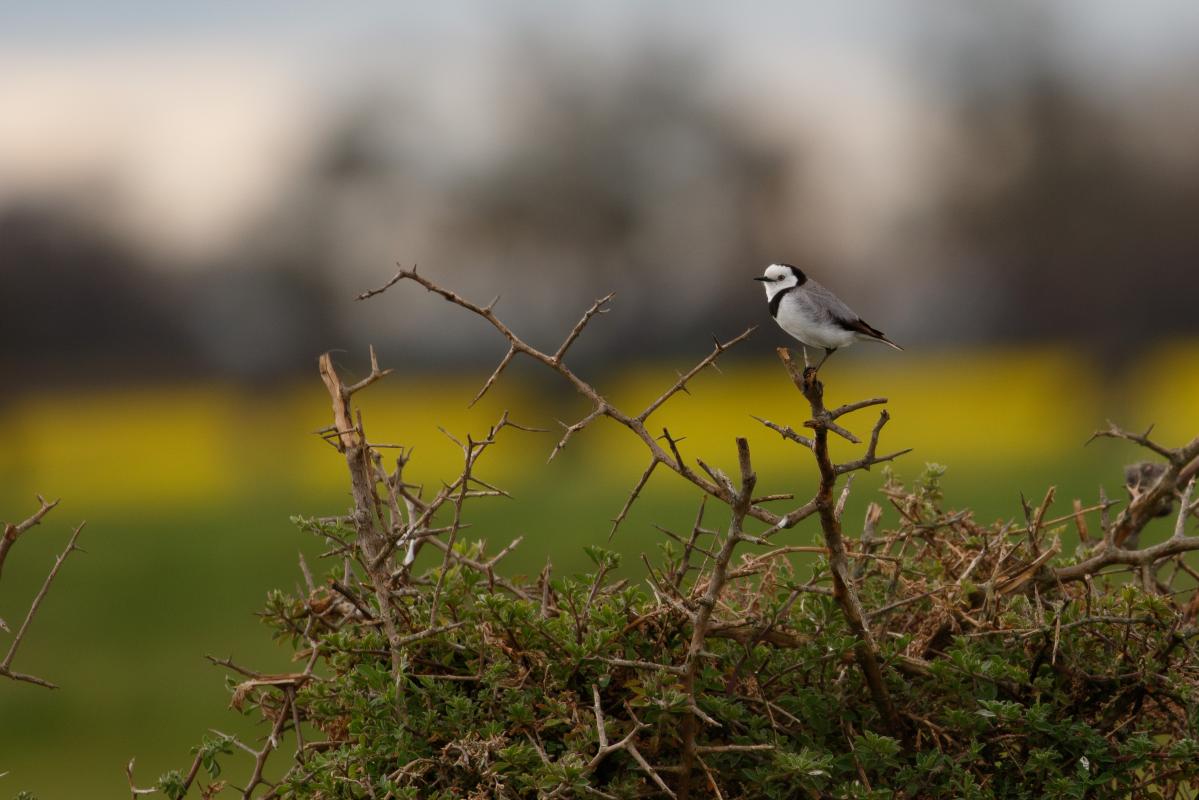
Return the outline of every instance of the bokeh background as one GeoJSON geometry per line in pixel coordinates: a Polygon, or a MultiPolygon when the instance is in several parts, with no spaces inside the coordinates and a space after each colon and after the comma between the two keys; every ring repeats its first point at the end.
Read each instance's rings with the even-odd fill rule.
{"type": "MultiPolygon", "coordinates": [[[[205,652],[272,670],[289,666],[253,615],[268,589],[297,582],[296,553],[322,550],[290,525],[289,516],[340,513],[348,504],[339,457],[313,434],[329,414],[314,358],[332,349],[345,370],[363,372],[369,343],[397,374],[362,399],[373,437],[416,446],[413,470],[431,484],[456,472],[456,447],[437,430],[479,433],[507,407],[521,423],[555,426],[587,411],[552,375],[518,362],[484,404],[465,407],[505,347],[487,326],[410,285],[361,304],[351,298],[408,264],[482,302],[500,294],[499,313],[532,342],[550,348],[594,298],[615,290],[616,303],[572,351],[575,368],[632,410],[707,352],[711,338],[763,327],[656,417],[710,463],[733,464],[732,436],[749,434],[764,489],[787,491],[811,485],[811,466],[748,415],[798,425],[803,412],[772,354],[787,339],[772,326],[755,276],[771,260],[801,264],[907,349],[903,354],[863,345],[836,356],[824,374],[835,402],[886,394],[893,402],[884,444],[916,448],[895,470],[909,480],[928,462],[946,463],[949,502],[997,519],[1020,514],[1019,495],[1096,498],[1100,483],[1117,496],[1128,449],[1085,440],[1108,416],[1175,445],[1199,433],[1199,13],[1193,2],[825,3],[362,3],[214,4],[77,1],[4,5],[0,25],[0,519],[19,520],[35,509],[34,492],[63,498],[62,506],[16,547],[0,585],[0,618],[18,620],[72,524],[86,518],[85,555],[67,564],[16,664],[64,686],[52,693],[18,683],[0,687],[0,797],[26,788],[45,798],[120,796],[131,756],[143,783],[190,761],[189,749],[209,727],[253,734],[227,706],[222,671],[203,662],[205,652]]],[[[547,467],[554,435],[512,434],[483,470],[516,497],[477,508],[470,533],[499,547],[518,534],[527,538],[510,562],[517,571],[584,569],[583,543],[600,542],[644,462],[627,432],[596,425],[547,467]]],[[[651,522],[685,529],[697,499],[671,476],[658,476],[611,546],[633,556],[658,546],[651,522]]],[[[847,517],[852,529],[879,482],[860,480],[847,517]]]]}

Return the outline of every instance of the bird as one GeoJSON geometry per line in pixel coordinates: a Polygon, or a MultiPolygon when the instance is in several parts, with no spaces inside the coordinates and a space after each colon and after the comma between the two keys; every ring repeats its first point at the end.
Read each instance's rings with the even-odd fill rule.
{"type": "Polygon", "coordinates": [[[783,262],[768,265],[763,275],[753,279],[764,283],[771,315],[783,330],[798,340],[806,347],[816,347],[825,349],[825,355],[815,367],[817,371],[834,352],[859,340],[881,342],[897,350],[903,349],[865,321],[830,290],[809,277],[798,267],[783,262]]]}

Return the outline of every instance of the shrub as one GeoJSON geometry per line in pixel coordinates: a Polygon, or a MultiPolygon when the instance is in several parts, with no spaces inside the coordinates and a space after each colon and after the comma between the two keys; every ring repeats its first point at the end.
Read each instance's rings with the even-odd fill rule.
{"type": "Polygon", "coordinates": [[[980,523],[967,511],[946,511],[936,465],[907,486],[889,474],[881,493],[895,520],[883,528],[881,504],[871,504],[861,535],[845,537],[840,516],[850,485],[839,478],[901,456],[875,452],[888,414],[881,411],[860,459],[837,465],[828,454],[829,433],[858,442],[839,420],[885,401],[877,398],[828,410],[818,376],[779,351],[789,376],[808,404],[807,432],[762,422],[815,457],[821,476],[813,498],[780,515],[768,508],[790,497],[757,497],[749,445],[739,438],[736,478],[684,456],[668,430],[655,437],[646,426],[651,414],[743,336],[722,344],[636,416],[615,408],[564,364],[568,348],[608,300],[597,301],[554,354],[529,347],[492,313],[411,272],[402,270],[392,282],[413,280],[491,322],[511,345],[484,392],[517,354],[546,364],[593,403],[593,413],[566,429],[555,453],[581,428],[603,415],[643,441],[651,461],[616,520],[618,525],[656,468],[665,467],[692,483],[704,498],[692,531],[669,535],[641,585],[611,578],[619,556],[598,547],[586,548],[595,568],[588,574],[520,580],[504,576],[500,562],[516,543],[493,555],[461,535],[464,506],[501,491],[476,477],[474,466],[512,424],[505,416],[480,438],[462,441],[463,472],[431,499],[403,480],[406,451],[389,471],[351,407],[351,397],[385,375],[372,354],[370,375],[346,385],[326,355],[320,369],[333,403],[334,423],[324,434],[345,457],[355,507],[346,516],[296,520],[300,527],[329,542],[336,565],[297,594],[271,593],[265,618],[304,666],[293,674],[265,675],[222,661],[239,675],[232,704],[269,724],[271,733],[254,747],[225,736],[199,746],[189,772],[165,775],[156,788],[171,798],[219,792],[222,761],[242,749],[254,759],[243,796],[308,798],[675,797],[1011,798],[1194,797],[1199,751],[1199,667],[1194,652],[1196,599],[1186,553],[1199,548],[1199,538],[1185,534],[1199,457],[1199,438],[1175,450],[1110,426],[1100,434],[1135,440],[1163,459],[1117,514],[1112,500],[1052,518],[1052,490],[1037,507],[1025,506],[1024,525],[980,523]],[[1143,550],[1126,546],[1170,503],[1178,504],[1172,536],[1143,550]],[[296,753],[274,784],[264,781],[264,765],[289,735],[296,753]],[[808,518],[819,520],[819,538],[810,545],[781,536],[808,518]],[[441,551],[437,564],[420,571],[415,558],[425,545],[441,551]]]}

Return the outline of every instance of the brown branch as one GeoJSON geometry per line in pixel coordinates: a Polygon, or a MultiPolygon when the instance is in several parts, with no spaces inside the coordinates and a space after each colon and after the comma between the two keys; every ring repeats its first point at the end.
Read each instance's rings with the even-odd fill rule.
{"type": "MultiPolygon", "coordinates": [[[[362,555],[361,561],[370,579],[391,651],[392,677],[398,680],[403,671],[403,656],[397,644],[399,627],[388,593],[390,574],[381,555],[391,550],[391,539],[382,529],[378,515],[380,504],[376,493],[371,451],[359,426],[354,424],[351,409],[352,387],[347,387],[335,371],[330,354],[326,353],[319,358],[319,371],[331,398],[335,429],[340,431],[337,442],[339,451],[343,453],[350,474],[353,503],[352,521],[356,534],[356,543],[362,555]]],[[[378,371],[372,355],[372,374],[378,371]]]]}
{"type": "Polygon", "coordinates": [[[560,424],[565,428],[565,432],[553,449],[547,460],[547,463],[553,461],[562,449],[563,450],[572,436],[606,413],[606,405],[601,401],[592,411],[578,422],[573,424],[568,424],[560,421],[560,424]]]}
{"type": "Polygon", "coordinates": [[[358,598],[349,587],[336,580],[330,580],[329,585],[337,592],[353,605],[364,618],[369,621],[375,621],[376,617],[358,598]]]}
{"type": "MultiPolygon", "coordinates": [[[[460,479],[460,488],[453,502],[453,518],[441,569],[438,574],[431,602],[430,616],[428,626],[432,629],[436,624],[440,598],[445,578],[451,566],[451,559],[459,530],[462,524],[462,516],[463,506],[468,494],[468,485],[475,462],[485,446],[477,445],[468,434],[467,444],[463,446],[464,464],[460,479]]],[[[493,439],[495,428],[487,439],[493,439]]]]}
{"type": "Polygon", "coordinates": [[[1129,550],[1116,546],[1106,547],[1098,554],[1077,564],[1058,568],[1041,580],[1042,584],[1082,580],[1099,572],[1110,565],[1148,566],[1181,553],[1199,550],[1199,536],[1185,537],[1185,523],[1192,507],[1190,500],[1196,481],[1194,477],[1187,484],[1172,536],[1164,542],[1143,549],[1129,550]]]}
{"type": "Polygon", "coordinates": [[[1154,426],[1150,425],[1144,434],[1135,434],[1124,430],[1115,425],[1112,421],[1108,420],[1106,429],[1095,431],[1085,444],[1089,444],[1097,438],[1112,438],[1126,440],[1137,444],[1156,453],[1172,463],[1176,456],[1175,451],[1164,447],[1150,440],[1149,436],[1152,432],[1154,426]]]}
{"type": "Polygon", "coordinates": [[[263,674],[242,667],[234,663],[231,658],[218,658],[211,655],[206,655],[205,658],[213,664],[219,666],[223,666],[251,679],[259,679],[263,678],[263,674]]]}
{"type": "Polygon", "coordinates": [[[591,319],[598,314],[607,313],[608,309],[604,307],[614,298],[614,292],[607,295],[595,301],[571,330],[562,344],[552,357],[555,362],[560,363],[568,350],[578,338],[591,319]]]}
{"type": "Polygon", "coordinates": [[[506,354],[494,371],[468,405],[468,407],[472,407],[483,397],[496,381],[504,370],[516,356],[517,352],[514,347],[510,347],[506,354]]]}
{"type": "Polygon", "coordinates": [[[57,499],[49,503],[39,494],[36,498],[40,506],[31,516],[19,523],[4,523],[3,528],[3,534],[0,538],[0,571],[1,571],[10,550],[20,536],[33,527],[40,523],[43,517],[58,505],[60,501],[57,499]]]}
{"type": "Polygon", "coordinates": [[[621,750],[626,750],[631,746],[636,735],[650,726],[634,718],[633,728],[618,742],[609,745],[598,687],[593,684],[593,710],[596,720],[596,724],[599,746],[597,753],[587,765],[588,771],[594,771],[608,755],[621,750]]]}
{"type": "MultiPolygon", "coordinates": [[[[702,495],[689,538],[685,543],[681,542],[684,548],[678,565],[671,575],[672,583],[680,585],[691,567],[691,559],[693,551],[698,551],[711,560],[716,556],[708,550],[698,545],[699,536],[707,532],[703,527],[703,523],[708,496],[702,495]]],[[[674,535],[659,526],[658,529],[677,539],[674,535]]]]}
{"type": "Polygon", "coordinates": [[[1124,430],[1109,422],[1107,428],[1093,434],[1088,443],[1097,438],[1113,438],[1126,440],[1139,445],[1166,459],[1167,465],[1149,487],[1142,489],[1120,513],[1105,533],[1105,538],[1116,545],[1122,545],[1131,538],[1134,542],[1141,531],[1157,514],[1162,507],[1163,502],[1168,502],[1199,469],[1199,436],[1185,445],[1174,449],[1167,448],[1149,439],[1152,427],[1143,434],[1135,434],[1124,430]]]}
{"type": "MultiPolygon", "coordinates": [[[[836,419],[844,415],[860,409],[887,403],[887,398],[874,398],[866,400],[859,401],[843,405],[831,410],[827,410],[828,416],[832,419],[836,419]]],[[[883,414],[887,414],[884,410],[883,414]]]]}
{"type": "Polygon", "coordinates": [[[371,371],[366,377],[352,385],[345,388],[345,392],[351,396],[361,390],[369,386],[392,372],[392,369],[380,369],[378,363],[376,353],[372,345],[369,348],[369,355],[371,367],[371,371]]]}
{"type": "Polygon", "coordinates": [[[270,755],[278,746],[283,729],[290,716],[289,711],[293,695],[288,692],[283,692],[283,705],[278,711],[271,732],[266,738],[260,751],[252,751],[255,760],[254,768],[249,781],[242,791],[243,800],[251,800],[254,789],[266,782],[263,776],[266,762],[270,755]]]}
{"type": "Polygon", "coordinates": [[[132,757],[127,764],[125,770],[132,799],[135,800],[142,795],[148,795],[157,793],[157,788],[140,788],[136,787],[133,774],[135,761],[132,757]]]}
{"type": "MultiPolygon", "coordinates": [[[[858,640],[855,646],[856,657],[875,705],[888,731],[894,735],[902,734],[902,725],[882,675],[877,646],[870,630],[861,604],[852,584],[840,522],[836,515],[833,495],[837,474],[828,452],[828,431],[834,429],[823,401],[823,385],[812,368],[801,370],[786,348],[778,348],[778,354],[794,384],[809,402],[812,418],[807,424],[815,430],[814,451],[821,477],[819,490],[815,500],[826,545],[829,551],[829,564],[833,579],[834,596],[846,621],[858,640]]],[[[856,406],[852,405],[840,407],[851,411],[856,406]]],[[[875,427],[880,430],[885,418],[875,427]]]]}
{"type": "Polygon", "coordinates": [[[60,569],[72,552],[78,550],[77,541],[87,522],[82,522],[75,528],[65,549],[57,556],[40,589],[33,599],[26,615],[16,633],[4,658],[0,663],[0,676],[8,677],[15,680],[32,683],[48,688],[58,688],[55,684],[35,676],[11,670],[12,662],[34,618],[60,569]]]}
{"type": "MultiPolygon", "coordinates": [[[[356,301],[361,301],[383,293],[404,278],[407,273],[402,269],[383,285],[377,288],[368,290],[354,297],[356,301]]],[[[415,264],[411,270],[411,274],[415,274],[417,268],[415,264]]]]}
{"type": "MultiPolygon", "coordinates": [[[[483,318],[507,340],[511,352],[525,355],[557,372],[580,394],[590,401],[593,409],[583,419],[572,425],[562,424],[567,429],[549,456],[551,460],[564,448],[573,435],[600,417],[607,417],[632,432],[646,446],[651,456],[707,494],[729,504],[734,500],[727,488],[693,470],[682,461],[672,441],[668,440],[670,450],[664,449],[645,427],[646,419],[673,395],[685,389],[688,381],[706,367],[713,366],[719,356],[751,335],[754,327],[727,341],[715,343],[713,351],[677,380],[660,396],[636,416],[632,416],[611,405],[591,384],[581,378],[563,362],[563,347],[551,354],[535,348],[524,341],[494,313],[492,306],[481,306],[411,270],[401,269],[383,286],[360,295],[360,299],[374,296],[406,279],[422,286],[428,291],[483,318]]],[[[791,527],[815,512],[814,504],[808,503],[782,516],[758,505],[751,504],[747,515],[772,526],[777,530],[791,527]]],[[[564,347],[572,344],[586,325],[607,303],[609,298],[603,298],[588,309],[564,341],[564,347]]],[[[850,433],[830,422],[829,427],[856,442],[850,433]]],[[[338,424],[337,430],[352,426],[338,424]]]]}
{"type": "Polygon", "coordinates": [[[443,552],[450,553],[450,557],[456,562],[464,565],[473,570],[489,575],[494,584],[501,587],[515,596],[527,600],[530,596],[523,589],[504,578],[490,572],[489,565],[494,566],[492,562],[482,562],[455,551],[439,538],[431,538],[426,540],[443,552]]]}
{"type": "Polygon", "coordinates": [[[727,533],[715,560],[703,594],[695,601],[698,607],[694,618],[691,640],[683,661],[683,691],[689,696],[692,713],[684,717],[682,724],[682,748],[677,796],[685,800],[690,797],[692,772],[697,761],[696,740],[700,718],[697,695],[697,682],[704,643],[712,624],[712,613],[726,584],[729,564],[738,544],[743,541],[743,523],[750,510],[757,478],[752,466],[748,441],[744,438],[736,438],[741,482],[731,504],[732,516],[727,533]]]}
{"type": "MultiPolygon", "coordinates": [[[[708,637],[728,639],[747,645],[753,645],[763,642],[782,648],[797,648],[811,641],[811,637],[786,631],[767,625],[744,623],[715,626],[708,633],[708,637]]],[[[831,590],[818,587],[806,587],[803,591],[814,593],[832,595],[831,590]]]]}
{"type": "Polygon", "coordinates": [[[815,420],[809,420],[804,423],[805,426],[815,429],[819,428],[828,431],[832,431],[853,444],[860,444],[862,441],[851,432],[832,421],[832,419],[825,414],[825,418],[819,421],[815,420]]]}
{"type": "Polygon", "coordinates": [[[782,426],[767,420],[751,415],[756,421],[780,434],[783,438],[801,445],[809,449],[814,448],[814,441],[809,437],[802,436],[796,432],[789,426],[782,426]]]}
{"type": "Polygon", "coordinates": [[[756,326],[751,326],[738,336],[723,344],[714,337],[714,348],[712,352],[686,373],[680,376],[676,382],[660,396],[649,404],[635,419],[640,423],[644,423],[654,411],[661,407],[664,403],[680,391],[686,391],[686,384],[701,371],[710,366],[714,366],[718,357],[732,347],[749,337],[756,330],[756,326]]]}
{"type": "MultiPolygon", "coordinates": [[[[862,469],[869,470],[873,465],[889,461],[911,452],[913,448],[907,448],[882,456],[876,456],[876,451],[880,434],[882,429],[890,419],[889,412],[882,410],[871,434],[865,454],[860,459],[835,466],[835,470],[838,475],[862,469]]],[[[867,401],[874,405],[877,401],[867,401]]]]}

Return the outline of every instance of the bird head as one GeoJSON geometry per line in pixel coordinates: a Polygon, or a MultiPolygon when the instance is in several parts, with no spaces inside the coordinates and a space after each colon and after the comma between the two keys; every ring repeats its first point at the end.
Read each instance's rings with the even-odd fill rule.
{"type": "Polygon", "coordinates": [[[805,274],[797,267],[787,264],[771,264],[766,269],[763,275],[754,279],[764,283],[768,299],[774,297],[778,292],[801,285],[807,281],[805,274]]]}

